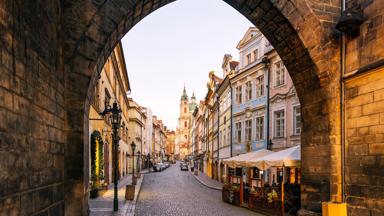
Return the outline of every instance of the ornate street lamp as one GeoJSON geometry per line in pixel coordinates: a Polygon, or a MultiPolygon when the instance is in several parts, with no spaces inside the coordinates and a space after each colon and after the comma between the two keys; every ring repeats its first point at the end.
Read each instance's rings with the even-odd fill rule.
{"type": "Polygon", "coordinates": [[[121,124],[121,110],[118,106],[116,100],[111,108],[107,103],[104,111],[100,113],[101,116],[105,116],[109,114],[111,114],[110,118],[112,126],[113,132],[112,136],[113,140],[113,152],[114,158],[113,162],[114,170],[114,192],[113,209],[114,211],[118,211],[118,156],[119,140],[120,138],[118,132],[119,129],[121,124]]]}
{"type": "Polygon", "coordinates": [[[132,160],[133,164],[132,162],[132,184],[135,185],[135,177],[134,172],[135,174],[134,161],[134,155],[136,154],[134,154],[136,146],[137,145],[133,142],[131,143],[132,155],[133,155],[132,160]]]}

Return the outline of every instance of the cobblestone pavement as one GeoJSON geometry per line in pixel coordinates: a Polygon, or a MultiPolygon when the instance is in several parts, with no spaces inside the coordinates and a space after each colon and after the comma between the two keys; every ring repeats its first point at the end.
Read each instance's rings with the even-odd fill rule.
{"type": "Polygon", "coordinates": [[[181,171],[178,162],[162,172],[154,173],[149,173],[145,176],[136,206],[135,216],[140,216],[196,216],[224,216],[228,215],[235,216],[243,216],[252,215],[261,216],[261,215],[243,208],[237,207],[223,202],[221,198],[221,191],[210,189],[202,185],[187,171],[181,171]]]}

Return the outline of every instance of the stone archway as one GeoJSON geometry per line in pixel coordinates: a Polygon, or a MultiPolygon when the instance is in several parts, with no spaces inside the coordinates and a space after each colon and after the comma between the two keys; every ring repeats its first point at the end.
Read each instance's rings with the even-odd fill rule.
{"type": "MultiPolygon", "coordinates": [[[[315,211],[320,211],[320,201],[341,201],[340,176],[340,159],[335,155],[339,150],[340,140],[336,139],[339,135],[339,126],[334,119],[339,116],[339,110],[329,108],[338,103],[339,98],[337,89],[339,85],[338,76],[334,76],[338,71],[338,60],[337,39],[330,29],[324,27],[324,23],[318,19],[318,14],[312,12],[311,7],[318,6],[311,3],[284,1],[276,2],[268,0],[227,0],[226,2],[250,20],[267,38],[274,47],[286,65],[294,83],[302,105],[303,129],[302,141],[303,175],[302,179],[303,207],[315,211]],[[326,63],[322,61],[325,57],[330,60],[326,63]],[[316,148],[321,151],[312,151],[316,148]]],[[[83,106],[79,106],[72,110],[68,107],[67,113],[78,115],[82,114],[83,122],[88,122],[85,115],[88,111],[89,103],[87,96],[92,90],[96,75],[100,70],[115,44],[135,25],[148,14],[173,1],[138,1],[134,4],[124,3],[108,2],[98,5],[98,1],[73,3],[72,7],[65,10],[66,24],[64,29],[69,30],[66,36],[74,39],[65,43],[69,47],[65,56],[66,70],[71,87],[68,100],[74,100],[79,103],[84,102],[83,106]],[[88,8],[94,14],[76,14],[77,8],[88,8]],[[85,23],[78,23],[79,18],[89,18],[85,23]]],[[[68,211],[79,211],[81,206],[71,206],[71,204],[86,203],[84,195],[76,192],[79,196],[77,201],[70,200],[66,201],[68,211]]],[[[87,181],[86,175],[79,178],[73,182],[72,188],[84,188],[83,183],[87,181]]],[[[85,135],[85,136],[78,136],[76,143],[88,143],[85,135]]],[[[68,130],[66,136],[73,137],[73,133],[78,134],[80,130],[68,130]]],[[[79,129],[83,126],[78,120],[73,127],[79,129]]],[[[73,193],[67,195],[72,199],[77,196],[73,193]]],[[[74,152],[79,157],[82,152],[74,152]]],[[[85,144],[84,151],[88,148],[85,144]]]]}
{"type": "MultiPolygon", "coordinates": [[[[0,139],[0,158],[1,182],[5,182],[0,190],[0,214],[33,214],[49,212],[54,215],[78,215],[87,213],[88,158],[84,157],[84,153],[89,151],[88,125],[89,97],[98,73],[117,42],[135,25],[148,14],[173,1],[167,0],[61,0],[44,1],[6,0],[0,2],[0,103],[0,139]]],[[[302,149],[302,208],[320,211],[320,200],[341,201],[340,157],[339,54],[338,35],[333,27],[339,16],[339,1],[324,2],[305,0],[224,0],[251,21],[269,40],[285,63],[295,85],[301,102],[303,122],[302,149]]],[[[383,56],[382,52],[377,52],[374,57],[366,57],[365,63],[383,56]]],[[[362,42],[374,46],[378,43],[370,39],[362,42]]],[[[381,14],[380,9],[370,14],[381,14]]]]}

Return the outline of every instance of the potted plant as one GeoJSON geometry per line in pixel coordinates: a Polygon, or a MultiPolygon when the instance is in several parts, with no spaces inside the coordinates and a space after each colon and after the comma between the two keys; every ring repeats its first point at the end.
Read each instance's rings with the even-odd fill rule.
{"type": "Polygon", "coordinates": [[[135,185],[128,185],[130,184],[126,185],[126,189],[125,198],[127,200],[134,200],[135,190],[135,185]]]}
{"type": "Polygon", "coordinates": [[[90,188],[90,198],[93,199],[97,198],[98,196],[98,189],[95,184],[91,183],[90,188]]]}

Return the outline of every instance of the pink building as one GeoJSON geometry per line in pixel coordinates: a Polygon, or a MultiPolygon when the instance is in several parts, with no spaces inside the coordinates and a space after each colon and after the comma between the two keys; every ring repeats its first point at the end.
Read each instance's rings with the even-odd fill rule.
{"type": "MultiPolygon", "coordinates": [[[[289,74],[280,58],[274,50],[268,56],[270,60],[270,98],[269,96],[270,107],[269,111],[270,117],[269,127],[271,144],[270,148],[274,151],[279,151],[293,146],[300,145],[301,123],[301,117],[300,102],[293,83],[289,74]]],[[[275,168],[271,168],[267,174],[268,176],[268,181],[270,184],[280,182],[282,177],[282,169],[275,168]]],[[[290,176],[297,176],[296,179],[300,176],[298,169],[289,169],[290,176]]]]}

